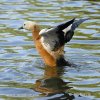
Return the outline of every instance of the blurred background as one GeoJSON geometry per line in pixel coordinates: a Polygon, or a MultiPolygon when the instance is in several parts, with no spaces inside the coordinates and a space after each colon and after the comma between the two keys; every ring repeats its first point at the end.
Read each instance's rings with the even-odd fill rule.
{"type": "Polygon", "coordinates": [[[0,100],[57,100],[99,100],[100,98],[100,1],[98,0],[0,0],[0,100]],[[71,19],[75,17],[78,19],[83,18],[89,18],[91,19],[82,24],[78,27],[72,40],[66,45],[65,50],[65,55],[66,59],[75,64],[75,67],[55,68],[49,68],[45,66],[41,58],[35,48],[34,44],[32,40],[32,33],[28,31],[24,30],[18,30],[19,27],[22,26],[23,22],[27,20],[35,21],[41,25],[41,28],[50,27],[57,25],[65,21],[66,21],[71,19]]]}

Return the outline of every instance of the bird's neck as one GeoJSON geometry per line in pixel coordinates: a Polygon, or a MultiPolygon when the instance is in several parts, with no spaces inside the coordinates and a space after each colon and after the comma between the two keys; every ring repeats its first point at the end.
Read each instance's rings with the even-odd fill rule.
{"type": "Polygon", "coordinates": [[[41,38],[39,34],[40,30],[38,29],[39,30],[34,30],[32,31],[33,39],[33,40],[35,44],[36,48],[41,56],[43,58],[46,65],[53,66],[53,67],[56,66],[56,60],[45,50],[40,41],[40,37],[41,38]]]}
{"type": "Polygon", "coordinates": [[[39,35],[40,29],[41,28],[37,27],[33,30],[32,31],[33,40],[36,41],[40,36],[39,35]]]}

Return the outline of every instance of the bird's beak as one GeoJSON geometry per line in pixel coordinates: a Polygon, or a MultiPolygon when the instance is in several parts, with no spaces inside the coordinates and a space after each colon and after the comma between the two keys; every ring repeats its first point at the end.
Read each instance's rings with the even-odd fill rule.
{"type": "Polygon", "coordinates": [[[24,29],[23,26],[18,28],[20,31],[20,29],[24,29]]]}

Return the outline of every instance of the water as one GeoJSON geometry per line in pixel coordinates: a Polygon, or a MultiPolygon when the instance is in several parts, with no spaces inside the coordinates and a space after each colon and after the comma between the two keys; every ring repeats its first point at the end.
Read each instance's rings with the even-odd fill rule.
{"type": "Polygon", "coordinates": [[[69,100],[75,99],[76,100],[100,100],[100,35],[99,31],[100,25],[100,4],[99,0],[83,0],[85,1],[79,0],[0,0],[0,100],[57,100],[67,100],[69,97],[69,100]],[[65,50],[65,58],[72,62],[78,66],[73,67],[55,68],[51,68],[45,67],[43,62],[41,58],[35,48],[34,44],[32,40],[32,36],[31,32],[23,30],[19,31],[18,29],[22,24],[25,20],[30,20],[37,21],[41,26],[41,28],[54,26],[64,21],[69,20],[74,17],[79,18],[91,18],[87,21],[78,28],[77,29],[75,34],[72,40],[66,45],[65,50]]]}

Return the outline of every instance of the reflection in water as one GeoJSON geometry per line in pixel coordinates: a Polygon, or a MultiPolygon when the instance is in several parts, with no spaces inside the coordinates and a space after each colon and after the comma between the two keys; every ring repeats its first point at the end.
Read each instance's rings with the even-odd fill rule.
{"type": "Polygon", "coordinates": [[[64,72],[64,67],[58,67],[54,68],[46,66],[45,67],[44,77],[41,79],[36,80],[36,83],[34,85],[34,90],[39,92],[47,96],[49,96],[57,94],[64,94],[59,97],[55,97],[52,99],[60,100],[58,99],[65,98],[63,100],[67,99],[71,100],[74,99],[74,95],[72,95],[66,92],[68,90],[73,87],[69,87],[68,84],[68,83],[72,83],[70,82],[66,82],[62,79],[60,78],[61,76],[64,72]]]}

